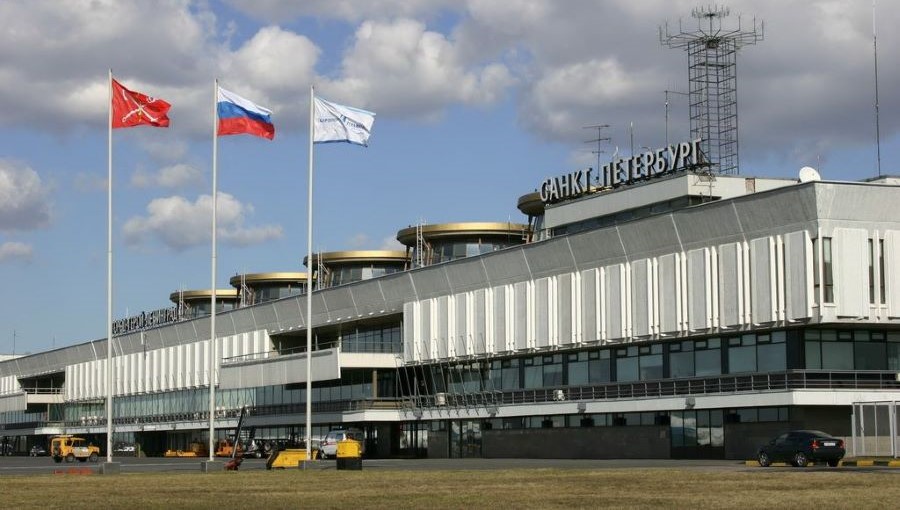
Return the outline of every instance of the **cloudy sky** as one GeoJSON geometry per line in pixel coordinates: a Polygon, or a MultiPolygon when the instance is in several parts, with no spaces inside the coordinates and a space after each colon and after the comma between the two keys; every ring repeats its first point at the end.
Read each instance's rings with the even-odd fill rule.
{"type": "MultiPolygon", "coordinates": [[[[316,148],[314,250],[399,248],[396,231],[418,222],[525,220],[515,207],[517,197],[535,189],[543,178],[597,163],[589,125],[609,124],[603,158],[629,153],[632,133],[635,147],[665,145],[665,90],[687,91],[687,55],[660,44],[659,28],[694,30],[693,1],[643,0],[321,0],[291,1],[263,0],[123,2],[114,0],[4,0],[0,5],[0,277],[6,288],[0,312],[0,353],[32,352],[100,338],[106,334],[107,69],[129,88],[169,100],[171,128],[116,129],[113,136],[115,317],[166,307],[174,290],[209,288],[213,82],[218,77],[222,86],[271,109],[277,132],[274,142],[242,135],[219,139],[218,287],[228,288],[228,278],[242,272],[305,271],[308,90],[312,83],[322,97],[378,113],[369,148],[334,143],[316,148]]],[[[725,1],[731,12],[725,26],[765,24],[764,40],[738,52],[741,172],[748,175],[795,177],[800,166],[814,165],[827,180],[858,180],[876,174],[872,3],[866,1],[725,1]]],[[[898,67],[900,3],[882,1],[877,7],[882,173],[897,173],[900,74],[898,67]]],[[[689,138],[686,99],[670,95],[668,133],[672,141],[689,138]]]]}

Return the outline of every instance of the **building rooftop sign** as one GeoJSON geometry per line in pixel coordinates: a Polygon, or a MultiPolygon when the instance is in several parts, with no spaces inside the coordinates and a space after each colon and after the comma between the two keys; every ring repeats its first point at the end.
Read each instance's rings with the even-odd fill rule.
{"type": "Polygon", "coordinates": [[[594,189],[614,188],[685,170],[701,163],[700,138],[689,142],[684,142],[634,155],[628,158],[621,158],[606,164],[592,180],[593,169],[580,170],[560,176],[548,178],[541,185],[540,196],[543,203],[552,203],[580,196],[594,189]]]}
{"type": "Polygon", "coordinates": [[[150,312],[142,312],[138,315],[124,318],[113,322],[113,335],[115,336],[124,334],[166,324],[177,322],[181,319],[177,305],[173,307],[155,310],[150,312]]]}

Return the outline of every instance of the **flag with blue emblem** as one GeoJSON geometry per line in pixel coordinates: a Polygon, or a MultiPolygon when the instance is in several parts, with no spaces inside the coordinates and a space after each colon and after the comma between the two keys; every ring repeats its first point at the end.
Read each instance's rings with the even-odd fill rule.
{"type": "Polygon", "coordinates": [[[330,102],[314,96],[314,115],[313,128],[314,134],[313,143],[346,142],[364,146],[368,146],[368,141],[375,118],[375,113],[360,109],[330,102]]]}

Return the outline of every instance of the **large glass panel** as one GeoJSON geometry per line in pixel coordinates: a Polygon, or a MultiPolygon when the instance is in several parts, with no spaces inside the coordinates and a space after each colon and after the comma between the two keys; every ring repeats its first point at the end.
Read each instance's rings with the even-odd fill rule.
{"type": "Polygon", "coordinates": [[[591,384],[603,383],[611,381],[611,366],[610,353],[609,349],[604,351],[590,353],[589,366],[589,379],[591,384]]]}
{"type": "Polygon", "coordinates": [[[822,368],[834,370],[853,370],[853,344],[849,342],[822,342],[822,368]]]}
{"type": "Polygon", "coordinates": [[[543,360],[543,386],[548,387],[561,386],[563,383],[563,374],[562,355],[557,355],[551,356],[545,356],[543,360]]]}
{"type": "Polygon", "coordinates": [[[670,430],[672,447],[680,447],[684,446],[683,412],[679,411],[673,411],[670,416],[670,430]]]}
{"type": "Polygon", "coordinates": [[[694,375],[694,358],[695,354],[692,350],[688,352],[676,352],[670,353],[670,377],[674,378],[693,377],[694,375]]]}
{"type": "Polygon", "coordinates": [[[519,360],[517,359],[513,359],[511,360],[504,360],[502,363],[502,389],[506,390],[509,389],[520,389],[519,360]]]}
{"type": "Polygon", "coordinates": [[[722,373],[721,364],[721,349],[714,349],[700,350],[695,352],[695,375],[700,376],[719,375],[722,373]]]}
{"type": "Polygon", "coordinates": [[[752,345],[736,347],[734,346],[729,346],[728,351],[729,369],[729,373],[755,372],[757,370],[756,355],[756,347],[752,345]]]}
{"type": "Polygon", "coordinates": [[[661,354],[653,354],[649,355],[644,355],[640,356],[640,380],[653,380],[662,379],[663,375],[663,358],[661,354]]]}
{"type": "Polygon", "coordinates": [[[879,342],[854,342],[855,370],[886,370],[886,344],[879,342]]]}
{"type": "Polygon", "coordinates": [[[639,366],[638,357],[631,357],[629,358],[618,358],[616,361],[616,367],[617,371],[616,376],[616,380],[620,382],[639,381],[639,366]]]}
{"type": "Polygon", "coordinates": [[[710,418],[711,446],[716,447],[724,447],[724,437],[723,414],[722,410],[710,410],[710,418]]]}
{"type": "Polygon", "coordinates": [[[786,352],[785,343],[773,343],[771,344],[762,344],[758,345],[758,351],[757,370],[760,372],[769,372],[782,371],[786,369],[786,352]]]}
{"type": "Polygon", "coordinates": [[[526,366],[524,372],[524,388],[531,389],[539,388],[543,387],[543,367],[539,365],[537,366],[526,366]]]}
{"type": "Polygon", "coordinates": [[[569,357],[567,369],[568,374],[568,385],[573,386],[585,385],[589,382],[588,359],[588,352],[581,352],[581,353],[570,355],[569,357]]]}
{"type": "Polygon", "coordinates": [[[821,342],[817,341],[805,341],[805,369],[822,369],[822,364],[821,350],[820,346],[821,342]]]}
{"type": "Polygon", "coordinates": [[[697,442],[698,446],[709,446],[711,443],[710,418],[709,417],[710,411],[706,410],[701,410],[696,412],[697,420],[697,442]]]}
{"type": "Polygon", "coordinates": [[[822,248],[823,252],[822,256],[823,260],[824,300],[825,303],[834,303],[834,284],[833,275],[832,256],[831,243],[832,239],[827,237],[822,237],[822,248]]]}
{"type": "Polygon", "coordinates": [[[887,369],[896,371],[900,370],[900,342],[891,341],[889,336],[889,340],[886,345],[887,357],[887,369]]]}

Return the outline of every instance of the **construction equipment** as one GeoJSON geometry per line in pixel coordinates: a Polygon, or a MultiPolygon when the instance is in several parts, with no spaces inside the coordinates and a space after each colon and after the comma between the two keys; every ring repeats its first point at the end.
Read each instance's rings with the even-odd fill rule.
{"type": "Polygon", "coordinates": [[[164,454],[165,457],[183,457],[194,458],[205,457],[207,454],[207,449],[204,443],[198,442],[191,442],[188,450],[175,450],[169,449],[164,454]]]}
{"type": "MultiPolygon", "coordinates": [[[[300,462],[306,460],[306,449],[305,448],[289,448],[281,450],[274,450],[269,456],[266,463],[266,469],[270,470],[275,469],[298,468],[300,462]]],[[[321,458],[319,449],[313,449],[311,452],[312,459],[317,459],[321,458]]]]}
{"type": "Polygon", "coordinates": [[[362,470],[362,443],[352,438],[348,438],[338,442],[336,453],[336,468],[339,470],[362,470]]]}
{"type": "MultiPolygon", "coordinates": [[[[243,456],[237,455],[238,451],[242,450],[240,442],[240,436],[243,423],[246,413],[246,406],[242,407],[237,427],[234,438],[234,443],[230,450],[230,460],[226,462],[224,467],[226,471],[237,471],[239,468],[243,460],[243,456]]],[[[221,451],[225,452],[225,447],[223,447],[221,451]]]]}
{"type": "Polygon", "coordinates": [[[81,462],[97,462],[100,454],[100,449],[83,438],[70,435],[59,435],[51,437],[50,446],[51,455],[56,463],[60,463],[64,460],[68,463],[74,462],[76,458],[81,462]]]}

